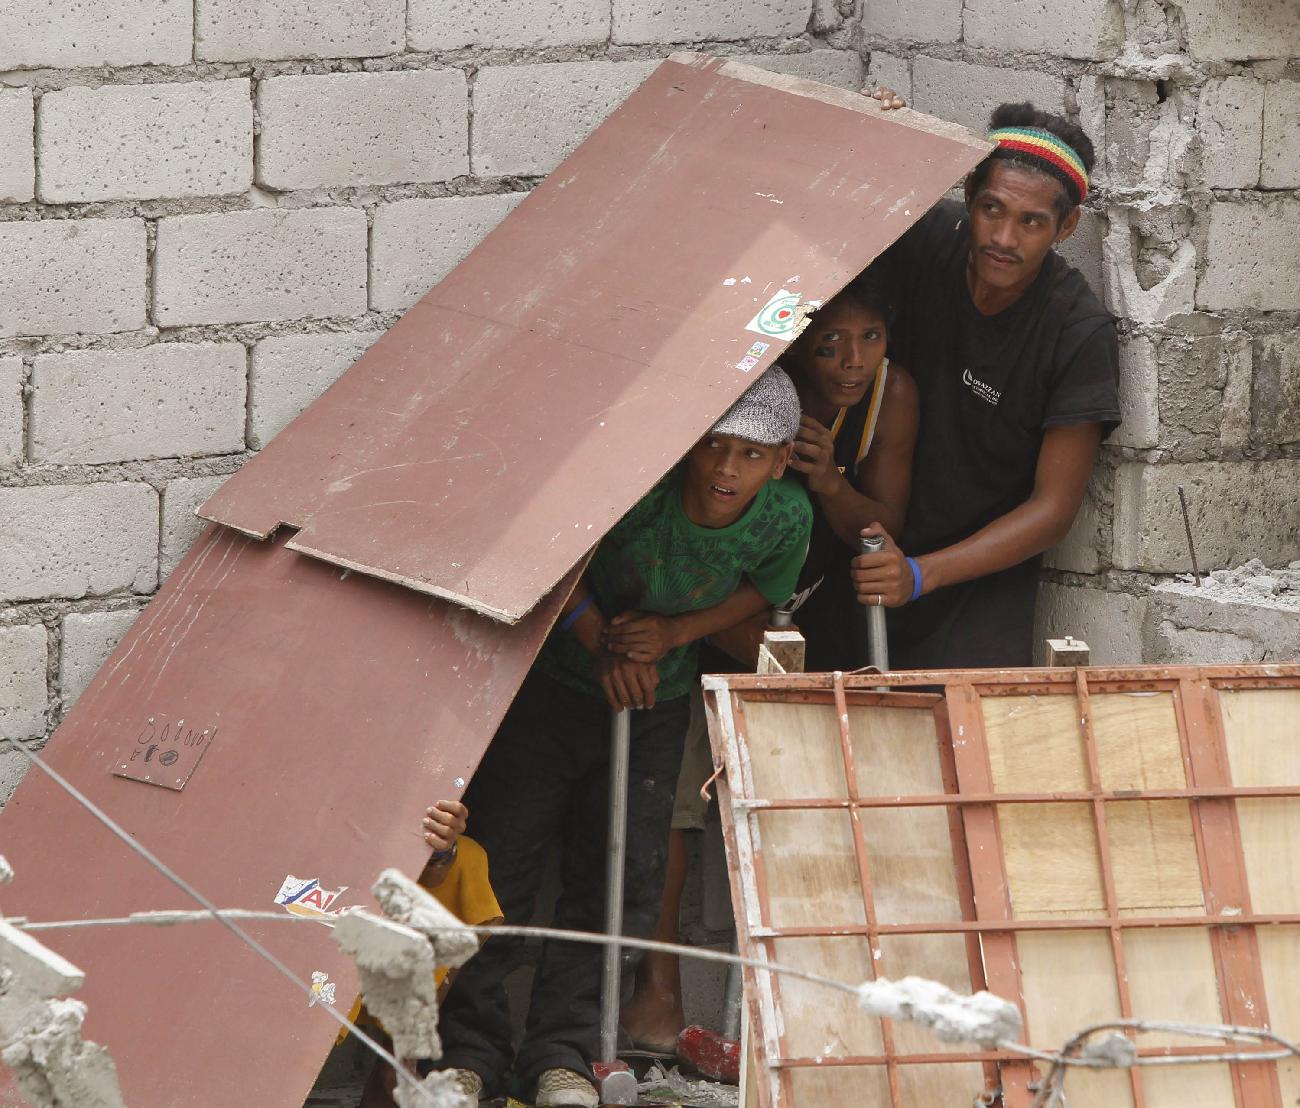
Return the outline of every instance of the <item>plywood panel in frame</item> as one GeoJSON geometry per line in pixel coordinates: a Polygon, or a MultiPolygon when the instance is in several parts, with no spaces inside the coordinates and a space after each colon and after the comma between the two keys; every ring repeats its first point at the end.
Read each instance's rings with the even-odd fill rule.
{"type": "Polygon", "coordinates": [[[204,517],[261,537],[285,523],[301,528],[292,546],[313,556],[447,598],[508,622],[519,619],[672,467],[798,332],[796,303],[828,299],[870,263],[988,153],[989,145],[963,129],[907,111],[885,112],[869,97],[722,59],[681,53],[666,60],[572,155],[326,392],[200,509],[204,517]]]}
{"type": "MultiPolygon", "coordinates": [[[[1113,870],[1170,862],[1178,877],[1152,895],[1112,872],[1111,917],[1092,920],[1100,928],[1071,928],[1069,918],[1041,920],[1031,930],[1011,920],[1011,932],[990,930],[1009,918],[1005,871],[978,863],[973,876],[981,942],[992,990],[1016,999],[1023,983],[1019,944],[1042,945],[1063,933],[1075,935],[1110,977],[1101,987],[1101,1011],[1159,1019],[1186,1012],[1189,1017],[1257,1025],[1273,1003],[1272,1024],[1286,1035],[1283,1019],[1300,1020],[1274,998],[1300,975],[1300,927],[1258,927],[1254,921],[1235,814],[1239,805],[1264,801],[1227,795],[1239,782],[1231,781],[1217,691],[1300,689],[1300,666],[1146,667],[1073,671],[979,671],[851,676],[844,681],[850,707],[880,683],[902,692],[915,685],[945,684],[971,855],[1002,847],[994,812],[1035,803],[1090,804],[1108,829],[1107,842],[1113,870]],[[1094,772],[1087,769],[1080,787],[1063,796],[1041,792],[1028,780],[1013,801],[992,805],[990,759],[983,745],[984,701],[997,698],[1067,696],[1081,696],[1083,728],[1095,738],[1094,772]],[[1178,900],[1195,900],[1188,825],[1202,879],[1213,894],[1207,909],[1223,922],[1195,925],[1207,908],[1178,900]],[[1169,919],[1159,928],[1139,925],[1144,901],[1156,901],[1148,915],[1169,919]],[[1185,789],[1195,798],[1140,796],[1141,791],[1185,789]],[[1171,710],[1179,758],[1174,758],[1168,730],[1171,710]],[[1120,1004],[1121,983],[1129,999],[1120,1004]]],[[[1277,1108],[1295,1098],[1293,1068],[1284,1066],[1282,1088],[1274,1064],[1215,1064],[1187,1068],[1143,1068],[1114,1086],[1116,1075],[1082,1075],[1072,1070],[1067,1086],[1070,1103],[1139,1104],[1145,1108],[1277,1108]]],[[[806,675],[797,687],[785,677],[762,683],[763,697],[825,698],[835,687],[830,676],[806,675]]],[[[1037,958],[1026,986],[1040,1012],[1051,989],[1050,975],[1071,957],[1037,958]]],[[[1008,1108],[1026,1108],[1033,1098],[1023,1081],[1024,1063],[1001,1065],[1008,1108]]],[[[1160,1036],[1142,1036],[1137,1044],[1145,1051],[1206,1049],[1205,1043],[1166,1046],[1160,1036]]],[[[1279,768],[1276,781],[1258,787],[1300,791],[1300,782],[1279,768]]],[[[865,815],[873,804],[907,806],[911,796],[859,800],[865,815]]],[[[1251,700],[1228,695],[1223,710],[1229,716],[1251,700]]],[[[1276,739],[1291,755],[1300,739],[1286,732],[1276,739]]],[[[738,677],[734,691],[760,688],[738,677]]],[[[1072,1036],[1087,1020],[1082,1018],[1064,1033],[1072,1036]]],[[[882,951],[898,937],[881,935],[882,951]]]]}
{"type": "MultiPolygon", "coordinates": [[[[1300,963],[1300,926],[1276,926],[1256,929],[1266,985],[1272,1027],[1280,1034],[1294,1041],[1300,1040],[1300,963]]],[[[1300,1058],[1293,1057],[1278,1063],[1278,1073],[1283,1103],[1288,1106],[1300,1104],[1300,1058]]]]}
{"type": "MultiPolygon", "coordinates": [[[[1300,689],[1268,689],[1234,690],[1226,689],[1218,691],[1233,785],[1244,786],[1268,786],[1290,784],[1300,780],[1300,689]]],[[[1237,801],[1237,812],[1253,910],[1264,913],[1300,913],[1300,798],[1244,799],[1237,801]]]]}
{"type": "MultiPolygon", "coordinates": [[[[1105,931],[1061,931],[1046,933],[1020,933],[1016,941],[1022,970],[1026,1017],[1026,1036],[1029,1044],[1043,1050],[1058,1050],[1084,1026],[1120,1018],[1121,1009],[1110,939],[1105,931]]],[[[1133,1108],[1134,1100],[1129,1077],[1122,1070],[1105,1071],[1071,1071],[1065,1084],[1070,1108],[1133,1108]]]]}
{"type": "MultiPolygon", "coordinates": [[[[286,876],[310,877],[341,893],[334,908],[371,904],[367,890],[384,866],[418,874],[429,854],[418,830],[421,813],[433,800],[461,795],[565,597],[558,594],[514,628],[407,589],[339,570],[286,549],[284,537],[264,543],[209,526],[123,639],[53,736],[44,753],[51,765],[168,865],[221,906],[278,910],[274,898],[286,876]],[[123,747],[167,725],[216,729],[206,753],[182,791],[113,776],[123,747]]],[[[126,1104],[224,1108],[231,1103],[231,1074],[237,1072],[240,1104],[301,1105],[339,1029],[248,949],[215,925],[167,928],[89,928],[57,933],[51,944],[85,972],[86,1035],[113,1053],[126,1104]]],[[[139,910],[197,907],[35,768],[0,814],[0,839],[17,875],[5,893],[5,909],[38,920],[123,916],[139,910]]],[[[357,993],[354,967],[323,927],[250,922],[246,928],[303,979],[325,971],[344,1005],[357,993]]]]}
{"type": "MultiPolygon", "coordinates": [[[[887,697],[842,713],[852,724],[840,731],[840,713],[825,703],[795,702],[776,712],[768,701],[726,696],[724,678],[707,678],[706,705],[715,752],[727,762],[727,784],[719,796],[738,796],[749,807],[734,808],[735,799],[724,799],[724,833],[736,872],[752,873],[751,888],[740,890],[738,928],[743,946],[779,961],[813,959],[822,974],[900,977],[915,973],[946,980],[969,992],[972,978],[966,939],[958,934],[871,937],[877,879],[888,903],[905,906],[904,888],[922,874],[928,900],[946,921],[963,916],[956,880],[951,821],[943,807],[911,812],[851,811],[852,803],[841,799],[846,781],[857,782],[859,794],[884,788],[930,795],[946,783],[931,698],[898,697],[907,707],[895,707],[887,697]],[[862,934],[838,937],[781,937],[780,928],[835,927],[855,923],[862,934]],[[789,762],[791,777],[773,771],[788,758],[787,750],[814,749],[815,769],[789,762]],[[822,755],[827,727],[839,734],[841,773],[822,755]],[[756,793],[761,780],[787,795],[772,810],[761,807],[772,799],[756,793]],[[807,796],[810,785],[819,782],[833,797],[807,796]],[[845,909],[856,899],[857,913],[845,919],[845,909]],[[840,807],[797,808],[829,801],[840,807]]],[[[768,981],[761,971],[747,979],[747,1008],[764,1032],[757,1056],[759,1103],[904,1106],[911,1089],[927,1103],[970,1101],[988,1085],[982,1065],[973,1062],[882,1065],[904,1048],[933,1057],[953,1051],[920,1029],[864,1017],[838,1000],[793,980],[768,981]],[[851,1062],[868,1057],[880,1060],[871,1065],[807,1067],[780,1064],[780,1058],[816,1057],[819,1052],[851,1062]]]]}

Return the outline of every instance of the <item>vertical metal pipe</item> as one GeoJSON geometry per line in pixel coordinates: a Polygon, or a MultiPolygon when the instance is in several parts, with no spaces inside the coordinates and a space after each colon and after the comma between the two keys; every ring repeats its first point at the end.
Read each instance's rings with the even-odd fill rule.
{"type": "MultiPolygon", "coordinates": [[[[888,672],[889,666],[885,609],[882,604],[866,606],[868,660],[870,665],[883,672],[888,672]]],[[[860,536],[859,541],[859,554],[872,554],[880,552],[884,546],[884,538],[880,536],[860,536]]]]}
{"type": "MultiPolygon", "coordinates": [[[[622,709],[612,715],[610,755],[609,824],[607,846],[606,903],[606,934],[620,937],[623,927],[624,874],[626,853],[627,801],[630,752],[630,710],[622,709]]],[[[612,1062],[617,1058],[617,1038],[621,992],[621,946],[609,943],[604,949],[601,998],[600,1053],[601,1061],[612,1062]]]]}
{"type": "MultiPolygon", "coordinates": [[[[733,963],[728,968],[722,1006],[722,1024],[721,1031],[724,1038],[731,1040],[739,1040],[741,1035],[743,993],[743,974],[740,966],[733,963]]],[[[731,950],[734,954],[738,951],[737,943],[733,941],[731,950]]]]}

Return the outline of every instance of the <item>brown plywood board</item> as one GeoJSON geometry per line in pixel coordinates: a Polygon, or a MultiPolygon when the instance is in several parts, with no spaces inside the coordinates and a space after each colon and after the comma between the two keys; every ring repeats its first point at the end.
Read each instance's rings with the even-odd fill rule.
{"type": "MultiPolygon", "coordinates": [[[[48,744],[45,755],[56,769],[219,906],[276,910],[275,897],[286,877],[315,878],[330,892],[346,886],[333,908],[372,903],[368,888],[384,865],[416,874],[429,854],[418,829],[423,809],[436,799],[460,795],[562,602],[557,593],[514,628],[400,587],[340,570],[285,549],[284,537],[266,544],[211,526],[142,614],[48,744]],[[218,732],[181,792],[115,776],[119,753],[150,720],[218,732]]],[[[111,1049],[127,1105],[223,1108],[233,1103],[286,1108],[301,1106],[339,1027],[218,924],[167,927],[119,927],[43,932],[42,939],[86,972],[87,1037],[111,1049]]],[[[33,767],[0,815],[0,840],[17,876],[3,896],[6,911],[39,920],[120,916],[138,910],[197,907],[33,767]]],[[[335,984],[343,1012],[357,991],[353,968],[323,927],[306,923],[250,922],[246,927],[304,980],[320,969],[335,984]]]]}
{"type": "Polygon", "coordinates": [[[669,59],[460,265],[418,303],[329,390],[199,509],[202,516],[263,538],[285,522],[301,529],[289,545],[315,557],[443,597],[511,623],[526,613],[683,454],[787,344],[787,339],[746,329],[782,289],[806,302],[828,298],[863,269],[985,155],[989,146],[964,130],[905,110],[884,114],[869,97],[708,57],[683,54],[669,59]]]}

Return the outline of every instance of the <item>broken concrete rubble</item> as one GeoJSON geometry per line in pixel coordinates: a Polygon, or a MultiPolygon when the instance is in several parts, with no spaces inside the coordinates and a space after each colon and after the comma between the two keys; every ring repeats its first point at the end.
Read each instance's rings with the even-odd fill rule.
{"type": "MultiPolygon", "coordinates": [[[[82,1039],[81,1029],[87,1010],[83,1002],[61,998],[80,987],[86,978],[80,969],[9,923],[0,919],[0,1057],[11,1072],[22,1094],[36,1108],[123,1108],[115,1067],[105,1048],[82,1039]]],[[[0,859],[5,882],[12,877],[12,870],[0,859]]]]}
{"type": "Polygon", "coordinates": [[[335,926],[333,936],[343,951],[355,957],[359,973],[362,995],[370,1012],[381,1021],[393,1040],[395,1055],[399,1058],[438,1058],[441,1054],[441,1044],[437,1029],[437,1002],[433,948],[425,935],[413,929],[363,910],[343,914],[335,926]]]}
{"type": "Polygon", "coordinates": [[[382,871],[372,890],[385,915],[390,919],[423,934],[433,943],[433,963],[439,967],[459,967],[478,950],[477,936],[417,883],[394,868],[382,871]]]}

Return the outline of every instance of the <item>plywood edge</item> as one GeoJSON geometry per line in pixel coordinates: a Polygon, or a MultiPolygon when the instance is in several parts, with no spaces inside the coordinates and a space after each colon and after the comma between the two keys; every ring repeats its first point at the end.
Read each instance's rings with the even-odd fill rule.
{"type": "Polygon", "coordinates": [[[793,75],[772,71],[731,59],[687,51],[671,54],[666,61],[703,69],[716,64],[716,72],[723,76],[776,89],[783,92],[854,111],[859,114],[876,116],[886,122],[924,132],[969,147],[979,161],[993,149],[993,145],[961,125],[936,118],[909,108],[884,110],[873,97],[793,75]]]}

